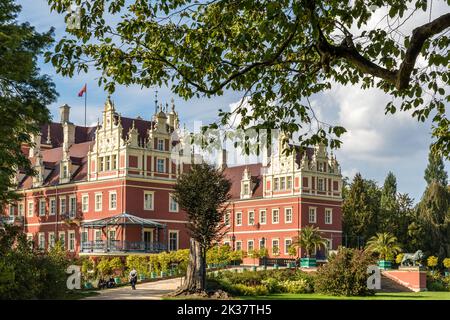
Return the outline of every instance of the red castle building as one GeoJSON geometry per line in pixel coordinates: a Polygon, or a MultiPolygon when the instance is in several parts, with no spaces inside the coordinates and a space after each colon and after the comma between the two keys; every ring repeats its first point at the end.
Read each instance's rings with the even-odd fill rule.
{"type": "MultiPolygon", "coordinates": [[[[171,158],[173,146],[184,143],[181,138],[176,138],[179,131],[179,119],[173,103],[170,111],[161,105],[151,121],[121,117],[116,111],[114,104],[109,98],[105,104],[101,124],[91,127],[75,126],[69,119],[70,107],[66,105],[60,107],[60,122],[42,126],[40,135],[34,136],[34,147],[24,146],[24,150],[38,174],[33,177],[25,175],[19,171],[15,178],[21,200],[6,207],[2,222],[22,225],[27,236],[39,249],[48,250],[59,239],[68,251],[81,255],[124,255],[132,253],[150,253],[187,248],[189,243],[186,215],[172,198],[171,194],[177,176],[188,170],[189,165],[178,159],[171,158]]],[[[232,181],[231,200],[224,219],[229,228],[222,242],[245,251],[267,247],[271,256],[288,257],[287,248],[304,225],[317,225],[328,240],[328,249],[336,249],[341,243],[341,195],[342,183],[339,165],[335,157],[328,155],[324,145],[301,152],[294,152],[289,156],[276,152],[270,155],[266,165],[261,164],[227,167],[226,156],[222,155],[222,165],[225,169],[225,175],[232,181]]],[[[284,146],[279,142],[278,150],[284,146]]]]}

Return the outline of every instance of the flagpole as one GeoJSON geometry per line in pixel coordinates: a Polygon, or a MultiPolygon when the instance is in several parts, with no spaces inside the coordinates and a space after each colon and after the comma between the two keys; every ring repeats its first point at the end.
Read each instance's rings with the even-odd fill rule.
{"type": "Polygon", "coordinates": [[[86,109],[87,101],[87,83],[85,83],[85,89],[86,87],[85,94],[85,102],[84,117],[84,122],[86,128],[86,113],[87,107],[86,109]]]}

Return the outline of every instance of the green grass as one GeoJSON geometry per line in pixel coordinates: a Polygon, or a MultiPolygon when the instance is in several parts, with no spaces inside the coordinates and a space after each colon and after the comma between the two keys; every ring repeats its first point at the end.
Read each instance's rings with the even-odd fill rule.
{"type": "Polygon", "coordinates": [[[314,293],[312,294],[273,294],[266,296],[257,296],[253,297],[249,296],[242,296],[238,298],[245,300],[251,300],[255,299],[260,300],[450,300],[450,292],[427,292],[412,292],[390,293],[378,293],[374,296],[358,297],[354,297],[323,295],[314,293]]]}

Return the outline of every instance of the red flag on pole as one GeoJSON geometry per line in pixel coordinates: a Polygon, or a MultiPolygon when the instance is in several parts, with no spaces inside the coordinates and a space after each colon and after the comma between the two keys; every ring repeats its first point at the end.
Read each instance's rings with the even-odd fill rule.
{"type": "Polygon", "coordinates": [[[78,94],[79,97],[82,97],[83,95],[87,90],[87,86],[86,83],[78,94]]]}

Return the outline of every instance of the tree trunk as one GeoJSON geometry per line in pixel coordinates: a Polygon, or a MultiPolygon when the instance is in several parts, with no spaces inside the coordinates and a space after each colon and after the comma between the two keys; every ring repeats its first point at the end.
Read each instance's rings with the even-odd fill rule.
{"type": "Polygon", "coordinates": [[[178,288],[172,295],[176,296],[178,295],[204,292],[206,288],[206,263],[205,258],[206,254],[205,250],[202,250],[200,243],[191,238],[190,241],[190,248],[189,261],[183,285],[178,288]]]}

